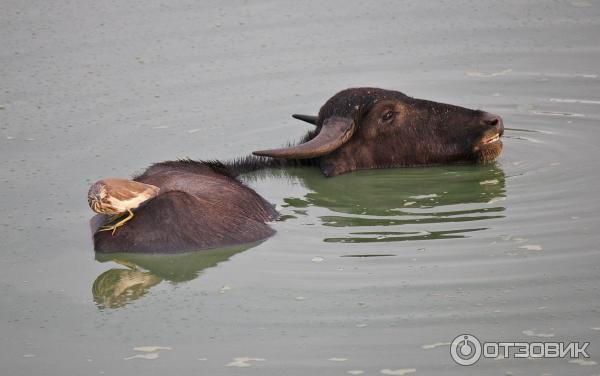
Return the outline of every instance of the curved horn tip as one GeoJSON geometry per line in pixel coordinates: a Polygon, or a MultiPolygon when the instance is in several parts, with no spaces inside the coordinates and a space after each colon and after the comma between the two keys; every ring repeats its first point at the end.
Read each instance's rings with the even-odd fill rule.
{"type": "Polygon", "coordinates": [[[299,120],[306,122],[313,125],[317,125],[318,116],[298,114],[293,114],[292,117],[299,120]]]}
{"type": "Polygon", "coordinates": [[[269,156],[268,154],[269,150],[260,150],[258,151],[253,151],[252,154],[256,156],[269,156]]]}

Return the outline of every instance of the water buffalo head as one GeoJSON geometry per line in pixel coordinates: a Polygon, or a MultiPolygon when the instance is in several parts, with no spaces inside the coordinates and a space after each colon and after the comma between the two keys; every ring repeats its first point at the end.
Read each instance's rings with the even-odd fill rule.
{"type": "Polygon", "coordinates": [[[313,123],[318,127],[306,137],[302,144],[279,149],[256,151],[255,155],[287,159],[313,159],[327,177],[360,169],[431,165],[464,162],[487,162],[495,160],[502,151],[503,122],[500,116],[481,111],[409,97],[400,92],[373,88],[352,88],[340,92],[332,97],[321,107],[318,116],[294,115],[299,119],[313,123]]]}

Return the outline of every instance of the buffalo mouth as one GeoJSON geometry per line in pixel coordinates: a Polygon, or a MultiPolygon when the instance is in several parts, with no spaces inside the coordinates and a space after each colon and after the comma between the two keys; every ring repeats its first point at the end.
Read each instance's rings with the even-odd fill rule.
{"type": "Polygon", "coordinates": [[[475,156],[478,162],[493,162],[501,153],[503,148],[503,144],[501,140],[503,133],[502,131],[498,132],[493,132],[485,134],[479,141],[474,148],[475,156]]]}
{"type": "Polygon", "coordinates": [[[494,135],[489,137],[482,140],[481,143],[483,145],[487,145],[491,144],[500,140],[501,135],[498,133],[497,133],[494,135]]]}

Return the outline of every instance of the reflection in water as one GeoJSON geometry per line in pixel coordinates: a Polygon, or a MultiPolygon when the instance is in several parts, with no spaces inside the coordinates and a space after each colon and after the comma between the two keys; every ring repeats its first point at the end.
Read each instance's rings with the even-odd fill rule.
{"type": "Polygon", "coordinates": [[[117,308],[122,306],[145,295],[149,289],[162,281],[159,277],[154,276],[150,273],[137,270],[123,269],[111,269],[98,276],[94,282],[92,288],[93,299],[99,308],[117,308]]]}
{"type": "Polygon", "coordinates": [[[108,270],[97,277],[92,286],[92,292],[94,301],[99,308],[118,308],[142,297],[154,286],[165,280],[174,283],[189,281],[197,277],[204,269],[212,267],[238,253],[258,245],[260,243],[252,243],[247,245],[179,254],[159,255],[154,254],[120,253],[107,254],[103,253],[96,253],[96,260],[100,262],[112,261],[120,264],[128,268],[116,268],[108,270]]]}
{"type": "Polygon", "coordinates": [[[310,192],[302,198],[284,198],[287,215],[284,220],[291,216],[304,215],[311,206],[328,209],[329,213],[319,217],[324,226],[352,230],[342,236],[324,238],[325,242],[347,242],[351,243],[446,239],[467,237],[468,233],[487,229],[487,220],[503,217],[504,207],[498,204],[505,196],[505,177],[503,171],[495,164],[485,165],[463,165],[436,167],[372,170],[346,174],[332,178],[324,178],[317,169],[297,169],[288,171],[290,178],[296,177],[310,192]]]}

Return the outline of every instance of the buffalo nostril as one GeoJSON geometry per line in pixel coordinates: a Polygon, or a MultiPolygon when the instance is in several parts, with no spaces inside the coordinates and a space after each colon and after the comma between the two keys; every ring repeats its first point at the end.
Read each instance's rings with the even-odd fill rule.
{"type": "Polygon", "coordinates": [[[493,119],[488,119],[484,120],[485,124],[487,125],[494,126],[498,124],[499,123],[499,119],[497,118],[491,118],[493,119]]]}
{"type": "Polygon", "coordinates": [[[484,125],[488,127],[494,127],[499,131],[497,132],[503,133],[504,130],[503,121],[501,117],[497,115],[489,113],[484,113],[482,118],[481,121],[482,125],[484,125]]]}

